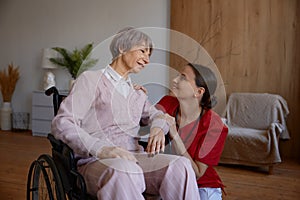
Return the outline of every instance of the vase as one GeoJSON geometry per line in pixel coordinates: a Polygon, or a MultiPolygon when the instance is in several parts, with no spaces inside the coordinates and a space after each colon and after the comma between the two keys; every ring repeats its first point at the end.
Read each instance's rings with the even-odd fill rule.
{"type": "Polygon", "coordinates": [[[4,102],[2,107],[0,111],[1,117],[1,130],[7,131],[11,130],[12,127],[11,122],[11,116],[12,112],[11,103],[9,102],[4,102]]]}

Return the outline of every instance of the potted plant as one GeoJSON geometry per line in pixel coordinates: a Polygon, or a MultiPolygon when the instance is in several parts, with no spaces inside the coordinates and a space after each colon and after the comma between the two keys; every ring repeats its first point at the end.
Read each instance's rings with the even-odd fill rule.
{"type": "Polygon", "coordinates": [[[98,60],[90,58],[90,54],[93,48],[93,43],[92,43],[85,45],[82,49],[78,50],[76,47],[73,51],[69,51],[64,48],[58,47],[51,48],[54,50],[58,52],[61,56],[62,57],[54,58],[50,58],[49,60],[53,63],[59,66],[65,67],[69,72],[74,80],[84,71],[91,67],[92,67],[96,64],[98,60]]]}
{"type": "Polygon", "coordinates": [[[8,65],[8,69],[6,72],[6,69],[0,71],[0,89],[3,99],[3,105],[1,109],[1,129],[4,130],[11,130],[11,112],[12,114],[11,104],[12,96],[14,92],[16,85],[16,84],[20,77],[19,72],[19,67],[15,67],[12,63],[8,65]]]}

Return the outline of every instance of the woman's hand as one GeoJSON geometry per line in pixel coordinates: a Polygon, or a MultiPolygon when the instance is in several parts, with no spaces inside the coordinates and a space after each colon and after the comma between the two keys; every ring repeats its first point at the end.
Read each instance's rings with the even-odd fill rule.
{"type": "Polygon", "coordinates": [[[147,95],[148,92],[146,88],[137,84],[133,84],[134,89],[137,90],[141,90],[147,95]]]}
{"type": "Polygon", "coordinates": [[[168,124],[170,128],[169,135],[170,135],[170,139],[173,139],[177,137],[178,136],[179,136],[176,125],[175,118],[166,113],[164,116],[164,117],[168,124]]]}
{"type": "Polygon", "coordinates": [[[157,127],[153,127],[155,128],[151,128],[147,146],[146,151],[148,153],[152,156],[159,153],[160,151],[163,152],[164,152],[165,146],[165,135],[162,129],[161,129],[157,127]]]}
{"type": "Polygon", "coordinates": [[[120,147],[114,146],[106,146],[101,149],[101,150],[97,155],[97,156],[99,159],[112,158],[122,158],[128,160],[133,161],[137,163],[138,162],[134,155],[130,152],[120,147]]]}

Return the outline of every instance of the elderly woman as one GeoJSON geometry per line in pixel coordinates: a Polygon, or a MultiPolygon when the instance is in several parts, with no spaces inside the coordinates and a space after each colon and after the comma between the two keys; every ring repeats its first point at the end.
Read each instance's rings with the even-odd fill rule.
{"type": "Polygon", "coordinates": [[[52,123],[52,131],[55,137],[69,145],[74,151],[79,159],[78,164],[78,170],[85,177],[88,193],[95,196],[99,199],[126,199],[131,200],[144,199],[143,193],[159,195],[164,199],[199,199],[195,176],[190,161],[184,157],[172,155],[158,154],[165,149],[164,135],[169,131],[169,127],[164,118],[162,112],[151,106],[146,95],[143,91],[134,89],[128,74],[140,72],[148,63],[152,50],[152,41],[145,33],[133,28],[125,28],[115,35],[111,43],[110,48],[113,58],[112,63],[101,70],[84,72],[78,77],[69,95],[62,103],[59,111],[52,123]],[[151,124],[151,130],[146,153],[138,143],[137,136],[140,118],[149,117],[151,124]]]}

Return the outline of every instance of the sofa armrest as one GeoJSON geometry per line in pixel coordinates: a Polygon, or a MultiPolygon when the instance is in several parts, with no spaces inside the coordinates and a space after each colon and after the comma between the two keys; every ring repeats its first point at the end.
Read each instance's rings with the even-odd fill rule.
{"type": "Polygon", "coordinates": [[[275,122],[273,124],[272,122],[269,128],[269,131],[275,133],[277,138],[279,139],[279,137],[280,139],[282,134],[285,130],[285,125],[284,127],[281,123],[275,122]]]}

